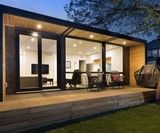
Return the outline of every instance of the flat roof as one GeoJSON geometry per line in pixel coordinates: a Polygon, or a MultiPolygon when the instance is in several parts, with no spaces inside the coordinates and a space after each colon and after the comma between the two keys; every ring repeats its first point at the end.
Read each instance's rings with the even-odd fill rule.
{"type": "MultiPolygon", "coordinates": [[[[24,22],[28,21],[29,24],[29,20],[32,24],[36,22],[31,21],[31,19],[36,21],[44,22],[44,24],[49,24],[53,27],[51,24],[55,24],[54,26],[58,26],[61,28],[63,28],[63,29],[60,33],[60,31],[56,33],[63,35],[70,37],[69,36],[75,37],[84,38],[88,39],[85,37],[93,33],[98,38],[92,39],[93,41],[96,40],[100,42],[104,42],[109,43],[107,42],[118,44],[120,45],[125,39],[129,41],[130,41],[130,43],[136,42],[139,43],[146,43],[146,41],[144,40],[129,36],[113,32],[96,28],[81,24],[79,24],[72,22],[56,18],[40,14],[15,8],[3,5],[0,4],[0,11],[4,14],[8,15],[6,18],[12,17],[12,18],[10,18],[13,21],[13,15],[15,19],[15,22],[12,22],[12,23],[16,25],[17,24],[17,27],[21,25],[19,24],[16,23],[18,17],[26,18],[25,20],[23,19],[24,22]]],[[[58,27],[56,28],[60,29],[58,27]]]]}

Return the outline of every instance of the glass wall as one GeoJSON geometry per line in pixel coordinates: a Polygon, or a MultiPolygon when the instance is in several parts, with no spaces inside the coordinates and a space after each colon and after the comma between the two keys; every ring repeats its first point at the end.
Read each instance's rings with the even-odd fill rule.
{"type": "Polygon", "coordinates": [[[26,35],[20,35],[19,38],[19,45],[20,65],[20,89],[27,89],[34,88],[38,88],[38,65],[37,67],[38,61],[38,39],[39,38],[26,35]]]}
{"type": "Polygon", "coordinates": [[[88,87],[88,78],[86,72],[90,72],[94,75],[98,75],[96,74],[102,72],[102,44],[100,43],[93,42],[81,40],[74,39],[68,38],[66,40],[66,79],[68,80],[66,80],[68,84],[67,85],[67,89],[70,88],[84,88],[88,87]],[[74,77],[74,71],[77,70],[78,70],[80,74],[80,80],[78,80],[75,75],[74,77]],[[70,86],[68,82],[71,82],[71,86],[70,86]],[[80,83],[75,83],[77,82],[76,80],[80,81],[78,82],[80,83]],[[75,86],[73,85],[76,84],[75,86]]]}
{"type": "Polygon", "coordinates": [[[113,71],[123,72],[123,47],[109,44],[106,44],[106,71],[108,74],[106,74],[107,83],[109,83],[111,79],[110,78],[110,74],[109,74],[112,70],[113,71]]]}
{"type": "Polygon", "coordinates": [[[55,40],[42,38],[42,86],[44,87],[48,87],[57,86],[57,41],[55,40]]]}
{"type": "Polygon", "coordinates": [[[26,90],[25,89],[30,90],[34,89],[39,90],[39,89],[51,88],[55,86],[57,86],[57,40],[42,38],[41,39],[41,44],[39,44],[40,48],[41,46],[42,51],[38,51],[38,37],[35,37],[27,35],[19,35],[19,50],[20,66],[20,89],[26,90]],[[41,60],[42,64],[38,64],[38,53],[40,53],[42,57],[40,60],[41,60]],[[39,76],[38,78],[39,73],[38,75],[40,69],[38,68],[42,68],[42,78],[41,80],[39,76]],[[42,81],[42,88],[41,87],[39,83],[39,80],[42,81]]]}

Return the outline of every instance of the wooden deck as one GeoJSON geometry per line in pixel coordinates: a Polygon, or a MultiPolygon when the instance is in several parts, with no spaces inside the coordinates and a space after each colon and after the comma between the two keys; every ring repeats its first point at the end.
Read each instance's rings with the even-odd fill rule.
{"type": "Polygon", "coordinates": [[[8,96],[5,102],[0,103],[0,132],[17,132],[26,130],[51,124],[73,120],[74,119],[83,117],[109,111],[140,105],[147,102],[153,102],[155,97],[155,90],[142,88],[127,87],[123,89],[107,89],[99,92],[95,91],[93,92],[89,92],[85,90],[70,91],[56,92],[46,92],[34,94],[24,94],[18,95],[8,96]]]}

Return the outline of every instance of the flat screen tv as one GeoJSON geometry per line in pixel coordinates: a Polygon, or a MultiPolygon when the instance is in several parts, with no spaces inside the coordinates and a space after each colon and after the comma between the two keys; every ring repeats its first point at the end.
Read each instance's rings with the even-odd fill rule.
{"type": "MultiPolygon", "coordinates": [[[[42,74],[49,74],[49,65],[47,64],[42,64],[42,74]]],[[[38,74],[38,64],[31,64],[31,73],[34,74],[38,74]]]]}

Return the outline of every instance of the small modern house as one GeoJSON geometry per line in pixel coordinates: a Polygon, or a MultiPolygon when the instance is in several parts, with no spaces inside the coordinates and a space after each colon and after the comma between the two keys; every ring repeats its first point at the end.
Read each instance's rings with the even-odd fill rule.
{"type": "Polygon", "coordinates": [[[66,86],[66,80],[72,77],[74,70],[78,69],[82,71],[81,79],[81,83],[76,89],[86,88],[87,84],[86,71],[90,71],[94,74],[99,73],[103,74],[103,80],[109,82],[108,73],[114,70],[121,72],[125,76],[124,80],[126,85],[137,86],[134,77],[134,72],[146,63],[145,41],[136,38],[99,29],[51,17],[6,6],[0,5],[0,101],[5,100],[6,95],[19,93],[34,92],[38,92],[42,90],[50,91],[56,89],[63,90],[67,90],[69,86],[66,86]]]}

